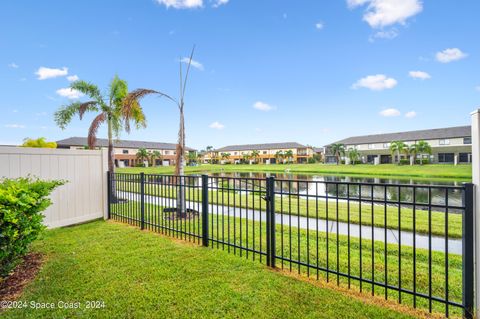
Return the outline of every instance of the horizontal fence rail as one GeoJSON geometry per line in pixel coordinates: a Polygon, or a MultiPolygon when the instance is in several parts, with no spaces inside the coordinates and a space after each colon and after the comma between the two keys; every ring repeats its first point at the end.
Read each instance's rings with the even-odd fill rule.
{"type": "Polygon", "coordinates": [[[338,285],[368,293],[431,312],[442,312],[447,317],[460,315],[471,319],[473,306],[473,184],[458,186],[394,184],[294,180],[208,176],[181,176],[146,174],[109,173],[108,180],[109,218],[221,250],[306,276],[334,282],[338,285]]]}

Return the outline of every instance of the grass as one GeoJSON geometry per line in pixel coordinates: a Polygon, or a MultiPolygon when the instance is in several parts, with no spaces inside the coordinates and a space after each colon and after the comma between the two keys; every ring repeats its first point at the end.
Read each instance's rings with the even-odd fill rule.
{"type": "MultiPolygon", "coordinates": [[[[204,173],[237,172],[271,172],[284,173],[287,169],[292,173],[322,174],[329,175],[344,175],[364,177],[376,177],[399,178],[427,180],[433,179],[449,181],[471,181],[472,175],[472,169],[471,165],[461,165],[455,166],[450,164],[408,165],[401,166],[393,164],[371,165],[366,164],[356,165],[336,165],[314,164],[297,164],[249,165],[227,165],[203,164],[199,166],[186,167],[186,173],[204,173]]],[[[123,168],[116,170],[120,172],[137,173],[142,172],[154,174],[171,174],[175,171],[173,166],[158,166],[160,167],[136,168],[123,168]]]]}
{"type": "MultiPolygon", "coordinates": [[[[334,199],[329,200],[327,209],[327,204],[325,200],[306,199],[298,196],[276,195],[275,206],[276,212],[286,214],[290,211],[294,215],[314,217],[331,220],[366,225],[371,225],[393,229],[399,229],[407,231],[413,231],[415,222],[415,231],[420,234],[427,234],[431,231],[432,235],[445,236],[445,212],[431,211],[431,230],[429,226],[429,211],[416,208],[415,215],[413,209],[406,207],[399,208],[391,205],[373,205],[363,202],[361,206],[358,201],[352,200],[350,204],[339,201],[338,206],[334,199]],[[387,221],[385,225],[385,212],[387,221]]],[[[233,207],[249,208],[258,210],[265,209],[265,202],[258,194],[254,196],[236,193],[229,191],[209,191],[209,203],[227,205],[233,207]]],[[[170,198],[176,198],[176,192],[173,186],[150,184],[145,184],[145,194],[170,198]]],[[[457,213],[448,213],[448,236],[452,238],[462,238],[462,215],[457,213]]],[[[116,185],[117,190],[122,190],[139,193],[139,183],[134,180],[130,180],[124,183],[119,175],[116,185]]],[[[201,193],[196,189],[186,188],[186,197],[187,201],[202,202],[201,193]]],[[[223,188],[234,187],[223,184],[223,188]]]]}
{"type": "Polygon", "coordinates": [[[46,262],[35,280],[27,288],[19,300],[40,302],[77,301],[84,305],[77,309],[12,309],[2,313],[2,318],[75,318],[79,317],[100,318],[335,318],[414,318],[406,314],[388,309],[342,293],[269,270],[261,264],[246,260],[216,249],[212,250],[174,240],[149,232],[142,232],[135,228],[110,222],[99,221],[78,226],[48,231],[43,239],[34,245],[34,250],[46,254],[46,262]],[[104,302],[106,308],[94,309],[84,309],[85,302],[99,299],[104,302]]]}
{"type": "MultiPolygon", "coordinates": [[[[387,244],[386,255],[384,242],[363,239],[361,243],[358,238],[319,232],[299,229],[292,225],[290,233],[287,219],[284,226],[276,225],[276,255],[313,266],[307,267],[294,262],[277,260],[277,267],[326,281],[338,282],[344,288],[350,284],[357,292],[361,286],[363,291],[383,297],[385,293],[384,287],[378,286],[373,287],[368,283],[353,279],[349,281],[345,278],[332,273],[327,273],[316,268],[329,269],[368,280],[373,279],[380,283],[385,283],[385,278],[390,285],[429,295],[429,251],[421,248],[414,251],[412,247],[402,246],[400,250],[397,244],[387,244]]],[[[236,217],[209,214],[209,237],[217,241],[212,246],[249,259],[265,261],[265,256],[251,251],[265,251],[266,243],[266,224],[239,218],[238,211],[236,217]],[[237,249],[234,245],[251,250],[237,249]],[[229,243],[234,246],[224,244],[229,243]]],[[[201,242],[196,236],[184,233],[196,234],[201,237],[202,229],[200,218],[185,220],[168,220],[162,211],[163,207],[155,205],[146,205],[145,214],[146,228],[185,240],[201,242]]],[[[448,254],[448,276],[449,300],[461,303],[462,297],[462,256],[453,254],[448,254]]],[[[446,290],[445,265],[447,261],[445,253],[433,251],[431,259],[432,295],[441,298],[445,298],[446,290]]],[[[126,204],[116,204],[112,209],[115,219],[135,225],[139,227],[140,211],[138,203],[132,202],[126,204]]],[[[401,296],[402,303],[413,306],[413,297],[403,292],[401,296]]],[[[417,297],[417,308],[429,309],[427,299],[417,297]]],[[[441,302],[432,302],[433,311],[444,312],[446,308],[441,302]]],[[[393,289],[387,289],[389,300],[399,300],[399,293],[393,289]]],[[[460,309],[449,306],[450,314],[461,315],[460,309]]]]}

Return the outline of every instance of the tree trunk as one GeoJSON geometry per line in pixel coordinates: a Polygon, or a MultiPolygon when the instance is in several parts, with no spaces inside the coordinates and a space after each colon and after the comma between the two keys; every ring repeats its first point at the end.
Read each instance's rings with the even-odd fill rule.
{"type": "Polygon", "coordinates": [[[177,216],[178,218],[186,217],[185,200],[185,189],[184,164],[185,142],[185,131],[184,122],[183,105],[183,101],[180,107],[180,123],[178,137],[178,143],[176,149],[176,164],[177,186],[177,200],[176,198],[177,216]]]}
{"type": "Polygon", "coordinates": [[[111,174],[112,179],[111,180],[111,190],[110,188],[112,202],[114,203],[118,202],[118,200],[116,190],[115,176],[114,174],[115,170],[114,159],[114,150],[112,131],[112,125],[110,116],[109,115],[107,124],[108,130],[108,169],[111,174]]]}

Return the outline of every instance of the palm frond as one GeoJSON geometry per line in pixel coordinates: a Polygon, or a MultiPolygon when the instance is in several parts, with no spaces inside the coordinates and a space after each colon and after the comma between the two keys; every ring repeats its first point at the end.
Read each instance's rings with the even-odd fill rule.
{"type": "Polygon", "coordinates": [[[73,89],[79,91],[84,94],[95,100],[99,103],[103,103],[103,101],[101,93],[98,87],[95,85],[89,82],[83,80],[79,80],[74,82],[69,86],[73,89]]]}
{"type": "Polygon", "coordinates": [[[78,111],[80,119],[81,121],[83,118],[83,116],[85,112],[90,111],[98,111],[98,108],[96,107],[97,103],[97,101],[89,101],[87,102],[81,103],[79,106],[78,111]]]}
{"type": "Polygon", "coordinates": [[[89,127],[88,140],[88,145],[90,149],[94,149],[95,145],[96,145],[98,128],[99,128],[101,124],[105,122],[107,118],[107,113],[103,112],[98,115],[95,118],[92,122],[90,128],[89,127]]]}
{"type": "Polygon", "coordinates": [[[68,105],[64,106],[63,106],[54,113],[54,119],[56,123],[62,130],[66,128],[66,127],[71,121],[74,115],[78,112],[79,112],[79,108],[81,104],[80,102],[75,102],[68,105]]]}

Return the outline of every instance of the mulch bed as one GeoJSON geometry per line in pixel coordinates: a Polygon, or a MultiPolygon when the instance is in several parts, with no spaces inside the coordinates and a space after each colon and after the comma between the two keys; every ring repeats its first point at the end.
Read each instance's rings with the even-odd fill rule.
{"type": "Polygon", "coordinates": [[[20,263],[8,277],[0,281],[0,301],[12,301],[19,297],[23,290],[25,286],[33,280],[38,272],[42,264],[43,260],[43,255],[39,253],[29,253],[24,257],[23,262],[20,263]]]}

